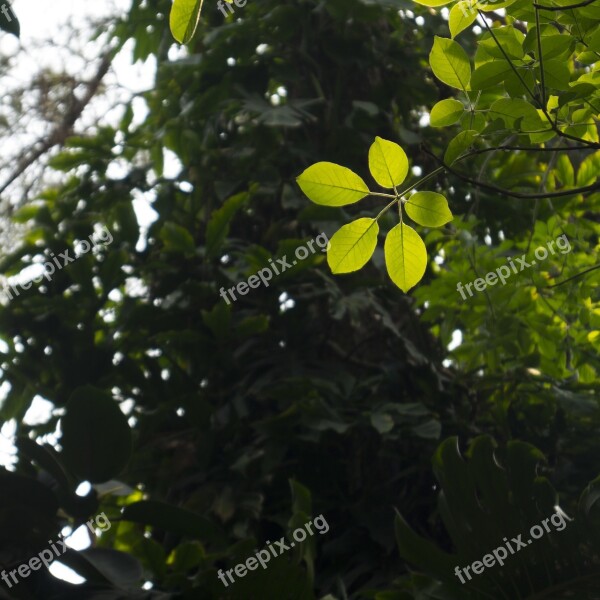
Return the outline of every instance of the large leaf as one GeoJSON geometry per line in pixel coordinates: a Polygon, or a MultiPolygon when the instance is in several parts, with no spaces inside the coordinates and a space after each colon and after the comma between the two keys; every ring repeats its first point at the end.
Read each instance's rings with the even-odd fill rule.
{"type": "Polygon", "coordinates": [[[372,175],[376,182],[381,186],[385,188],[392,188],[399,185],[403,182],[407,175],[409,166],[407,157],[403,149],[397,144],[379,137],[376,137],[369,150],[369,168],[372,175]]]}
{"type": "Polygon", "coordinates": [[[434,44],[429,57],[430,65],[435,76],[441,81],[452,87],[465,91],[468,89],[471,76],[471,68],[469,60],[463,48],[456,41],[449,39],[435,36],[434,44]]]}
{"type": "Polygon", "coordinates": [[[454,124],[458,121],[465,111],[464,105],[456,99],[448,98],[437,102],[433,107],[430,114],[430,125],[433,127],[442,127],[454,124]]]}
{"type": "Polygon", "coordinates": [[[363,267],[372,255],[376,247],[379,228],[376,220],[371,218],[361,218],[342,227],[332,236],[327,254],[327,261],[333,273],[347,273],[355,271],[363,267]]]}
{"type": "Polygon", "coordinates": [[[185,44],[191,40],[196,30],[199,21],[203,0],[174,0],[171,10],[170,17],[170,26],[173,37],[180,43],[185,44]]]}
{"type": "Polygon", "coordinates": [[[386,238],[384,249],[386,265],[388,273],[393,282],[405,293],[420,281],[424,275],[427,263],[427,256],[425,244],[415,230],[401,222],[391,229],[386,238]]]}
{"type": "Polygon", "coordinates": [[[62,436],[60,442],[63,449],[61,456],[69,469],[83,480],[98,483],[106,481],[117,476],[128,462],[131,451],[131,432],[125,416],[110,395],[92,386],[84,386],[74,391],[66,407],[66,413],[61,420],[62,436]]]}
{"type": "Polygon", "coordinates": [[[329,162],[319,162],[306,169],[297,179],[298,185],[310,200],[317,204],[328,206],[343,206],[357,202],[369,194],[369,190],[365,182],[356,174],[348,168],[329,162]]]}

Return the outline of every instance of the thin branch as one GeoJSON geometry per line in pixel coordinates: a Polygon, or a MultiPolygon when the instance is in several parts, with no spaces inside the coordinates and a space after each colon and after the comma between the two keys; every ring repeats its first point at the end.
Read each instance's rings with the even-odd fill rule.
{"type": "Polygon", "coordinates": [[[600,268],[600,264],[599,264],[578,273],[558,283],[552,285],[546,286],[544,287],[548,288],[552,288],[560,286],[568,282],[586,274],[600,268]]]}
{"type": "MultiPolygon", "coordinates": [[[[460,179],[466,182],[488,191],[494,192],[507,197],[511,197],[519,199],[528,199],[551,198],[566,197],[588,192],[600,191],[600,180],[588,186],[568,190],[564,190],[553,192],[540,192],[532,194],[513,191],[498,187],[462,174],[451,167],[445,164],[443,160],[424,148],[424,151],[431,156],[446,170],[460,179]]],[[[463,160],[471,157],[470,152],[457,160],[463,160]]]]}
{"type": "Polygon", "coordinates": [[[536,9],[551,11],[562,11],[584,7],[594,3],[597,0],[584,0],[578,3],[564,6],[548,6],[535,3],[532,6],[536,9]]]}
{"type": "Polygon", "coordinates": [[[539,66],[540,64],[540,80],[541,102],[544,107],[546,106],[545,74],[544,71],[543,57],[541,41],[541,33],[540,24],[539,13],[537,8],[535,8],[536,32],[539,66]]]}
{"type": "Polygon", "coordinates": [[[107,73],[111,65],[114,51],[111,50],[103,56],[95,76],[87,85],[86,92],[81,100],[75,100],[72,107],[61,122],[48,137],[37,150],[32,151],[28,156],[23,157],[17,167],[8,178],[0,187],[0,195],[17,179],[42,156],[56,145],[62,145],[65,141],[72,133],[72,128],[80,117],[86,107],[96,94],[104,77],[107,73]]]}

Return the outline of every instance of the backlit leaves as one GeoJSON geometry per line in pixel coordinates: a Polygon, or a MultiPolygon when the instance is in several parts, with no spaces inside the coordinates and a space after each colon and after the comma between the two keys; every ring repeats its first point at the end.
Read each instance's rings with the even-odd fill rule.
{"type": "Polygon", "coordinates": [[[462,103],[452,98],[448,98],[440,101],[432,108],[430,115],[430,125],[433,127],[442,127],[456,123],[464,113],[464,107],[462,103]]]}
{"type": "Polygon", "coordinates": [[[453,40],[435,36],[434,44],[429,57],[431,68],[437,78],[449,86],[466,91],[468,88],[471,76],[471,68],[469,60],[465,51],[458,43],[453,40]]]}
{"type": "Polygon", "coordinates": [[[407,157],[404,151],[398,144],[376,137],[369,151],[369,168],[372,175],[376,182],[381,186],[385,188],[392,188],[401,184],[407,176],[409,164],[407,157]]]}
{"type": "MultiPolygon", "coordinates": [[[[406,207],[406,214],[418,224],[428,227],[439,227],[453,219],[446,198],[440,194],[431,192],[418,192],[408,197],[408,192],[414,188],[416,183],[403,191],[397,189],[406,179],[409,169],[408,159],[403,149],[396,143],[377,137],[369,149],[368,158],[369,169],[375,181],[382,187],[394,192],[390,193],[370,192],[363,180],[351,170],[333,163],[319,162],[307,168],[297,179],[300,189],[315,203],[330,206],[342,206],[354,203],[370,194],[384,197],[386,202],[375,218],[361,217],[341,227],[331,238],[327,253],[327,261],[333,274],[351,273],[361,269],[369,260],[375,251],[379,230],[378,220],[394,205],[399,209],[401,222],[388,232],[384,247],[384,255],[388,273],[393,282],[401,289],[406,292],[419,282],[425,273],[427,261],[425,244],[416,231],[402,222],[402,208],[406,207]]],[[[449,99],[441,102],[437,110],[440,121],[457,120],[464,111],[463,104],[449,99]]]]}
{"type": "Polygon", "coordinates": [[[384,248],[386,264],[389,276],[396,285],[405,293],[421,280],[425,272],[427,261],[427,256],[425,244],[415,230],[401,222],[390,230],[386,238],[384,248]]]}
{"type": "Polygon", "coordinates": [[[348,168],[329,162],[319,162],[306,169],[297,179],[299,186],[309,199],[315,203],[327,206],[342,206],[354,203],[365,197],[369,192],[367,185],[361,178],[348,168]]]}
{"type": "Polygon", "coordinates": [[[198,24],[203,3],[203,0],[174,0],[170,15],[170,26],[173,37],[181,44],[187,44],[192,38],[196,30],[198,24]]]}
{"type": "Polygon", "coordinates": [[[408,215],[411,219],[422,226],[433,227],[439,227],[444,225],[452,220],[453,216],[448,206],[448,202],[444,196],[438,193],[432,192],[418,192],[411,196],[405,204],[405,208],[408,215]]]}
{"type": "Polygon", "coordinates": [[[329,250],[327,254],[327,260],[332,272],[336,274],[353,272],[363,267],[373,254],[376,246],[379,227],[375,219],[367,218],[362,218],[341,227],[331,238],[329,250]]]}

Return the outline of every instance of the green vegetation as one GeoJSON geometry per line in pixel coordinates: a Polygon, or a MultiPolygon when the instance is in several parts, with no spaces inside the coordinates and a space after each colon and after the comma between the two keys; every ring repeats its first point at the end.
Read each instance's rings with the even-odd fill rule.
{"type": "Polygon", "coordinates": [[[3,569],[12,569],[39,553],[65,526],[76,527],[103,511],[112,525],[85,550],[71,550],[60,559],[87,580],[76,587],[41,569],[2,593],[9,598],[36,599],[376,600],[597,599],[600,586],[600,404],[600,313],[597,251],[600,245],[600,2],[569,0],[483,2],[432,0],[251,0],[225,19],[211,0],[134,0],[128,15],[103,25],[114,45],[102,58],[100,75],[121,48],[132,46],[134,61],[156,60],[154,87],[141,95],[149,110],[139,119],[131,104],[120,109],[118,123],[68,127],[44,172],[42,188],[4,216],[22,227],[18,245],[2,259],[0,273],[16,276],[38,256],[57,255],[105,225],[114,237],[110,245],[88,253],[0,307],[1,379],[8,384],[0,419],[18,422],[15,472],[3,471],[0,549],[3,569]],[[516,555],[461,584],[455,572],[554,514],[557,505],[568,517],[564,530],[551,531],[516,555]],[[216,576],[319,516],[330,526],[227,587],[216,576]],[[331,241],[327,253],[315,252],[232,304],[219,295],[324,232],[331,241]],[[458,288],[525,256],[531,266],[464,299],[458,288]],[[38,394],[56,408],[45,424],[25,424],[23,418],[38,394]],[[157,218],[141,232],[131,199],[149,197],[157,218]],[[541,260],[535,252],[561,236],[569,244],[541,260]],[[107,174],[117,161],[127,173],[118,179],[107,174]],[[85,497],[74,493],[83,480],[93,484],[85,497]],[[58,445],[48,438],[60,426],[58,445]]]}

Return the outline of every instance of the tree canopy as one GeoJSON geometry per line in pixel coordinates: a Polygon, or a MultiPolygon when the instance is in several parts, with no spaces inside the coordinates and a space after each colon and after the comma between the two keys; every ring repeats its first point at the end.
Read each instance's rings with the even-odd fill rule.
{"type": "MultiPolygon", "coordinates": [[[[599,295],[597,287],[600,201],[600,3],[596,0],[508,0],[497,2],[423,0],[226,0],[228,7],[200,0],[132,0],[128,13],[98,24],[90,39],[103,40],[90,78],[45,71],[22,95],[39,93],[54,109],[41,112],[50,134],[0,169],[0,200],[17,238],[0,262],[7,285],[0,309],[1,420],[15,425],[16,460],[1,471],[0,564],[9,573],[80,527],[91,532],[89,545],[55,557],[85,580],[71,584],[43,567],[0,587],[0,597],[28,599],[384,600],[597,599],[600,585],[599,295]],[[117,118],[84,122],[84,110],[107,93],[104,83],[116,60],[131,51],[132,61],[157,64],[153,87],[117,108],[117,118]],[[52,403],[46,420],[34,424],[25,417],[37,397],[52,403]],[[133,206],[144,197],[153,222],[143,226],[133,206]],[[269,558],[267,565],[237,569],[262,550],[269,558]]],[[[1,35],[20,35],[13,9],[0,14],[1,35]]],[[[13,92],[9,105],[17,116],[33,110],[13,92]]],[[[14,137],[18,122],[0,128],[3,141],[14,137]]]]}

